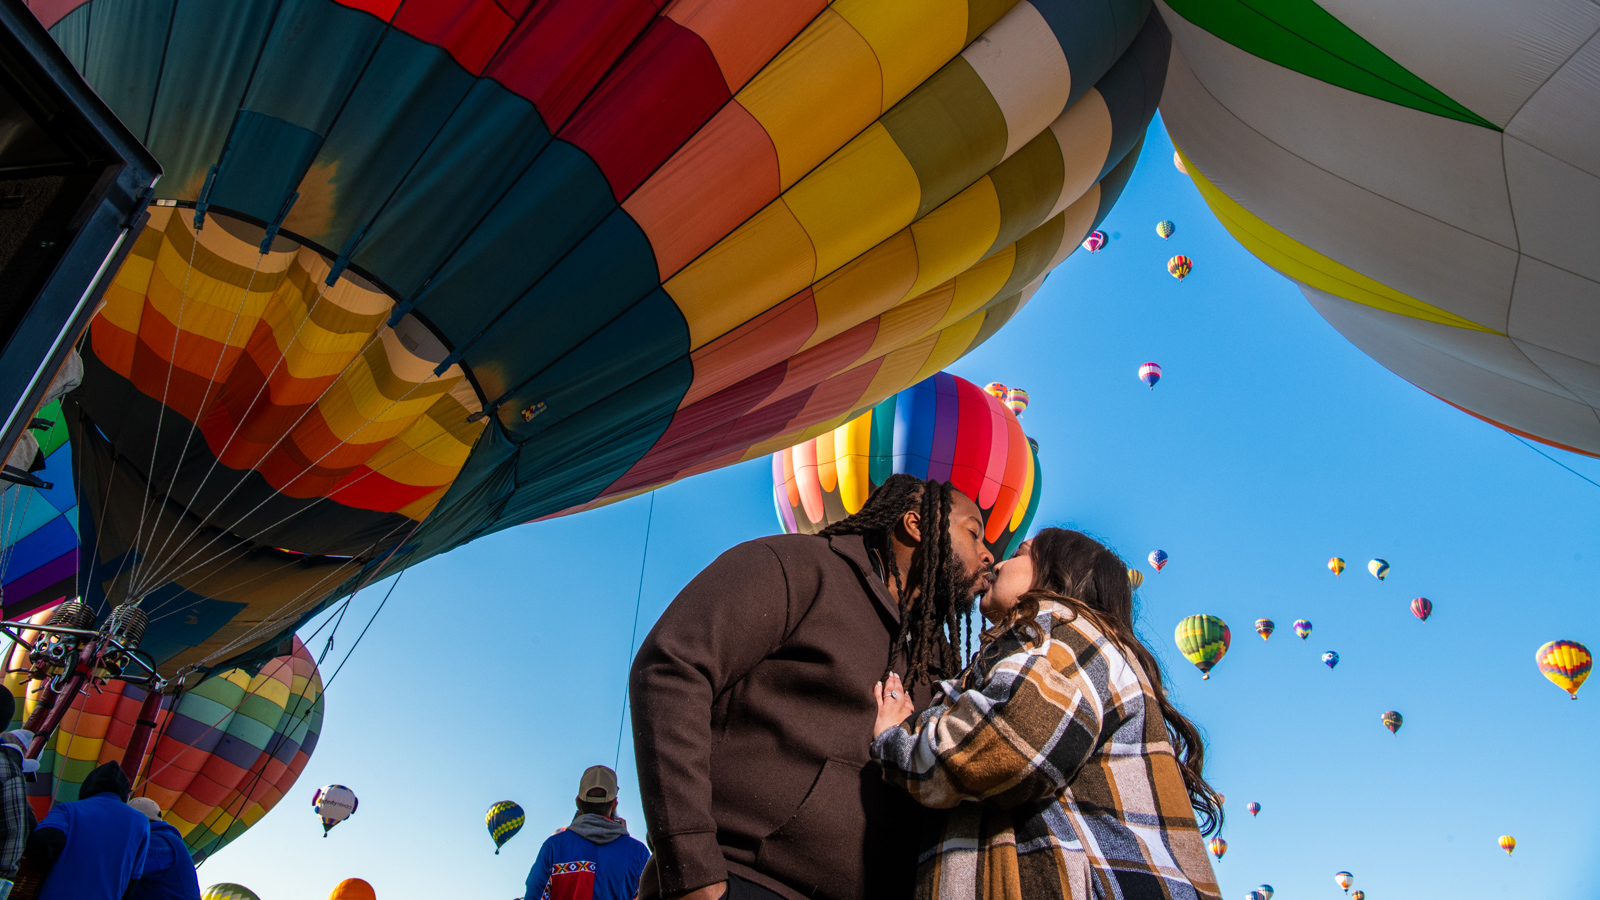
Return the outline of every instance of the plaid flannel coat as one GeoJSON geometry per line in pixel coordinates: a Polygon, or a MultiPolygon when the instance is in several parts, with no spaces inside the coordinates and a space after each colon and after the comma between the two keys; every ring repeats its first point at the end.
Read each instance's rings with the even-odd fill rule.
{"type": "Polygon", "coordinates": [[[918,869],[916,895],[921,900],[1046,900],[1050,898],[1140,900],[1199,900],[1221,896],[1152,687],[1141,667],[1067,605],[1045,601],[1036,620],[1045,639],[1032,641],[1014,627],[986,646],[959,683],[945,682],[933,706],[876,738],[871,751],[888,780],[903,787],[924,806],[947,811],[931,819],[918,869]]]}

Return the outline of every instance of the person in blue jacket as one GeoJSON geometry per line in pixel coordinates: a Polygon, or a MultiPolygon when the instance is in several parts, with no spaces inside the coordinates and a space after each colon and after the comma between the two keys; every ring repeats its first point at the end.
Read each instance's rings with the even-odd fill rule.
{"type": "Polygon", "coordinates": [[[57,803],[29,838],[25,857],[45,875],[37,900],[121,900],[132,878],[145,866],[150,837],[148,818],[125,803],[130,791],[128,780],[117,763],[106,763],[93,770],[82,782],[78,801],[57,803]]]}
{"type": "Polygon", "coordinates": [[[146,797],[138,797],[127,802],[129,806],[145,815],[149,819],[150,841],[146,862],[131,884],[125,900],[202,900],[196,870],[182,836],[176,828],[160,818],[161,810],[155,801],[146,797]]]}
{"type": "Polygon", "coordinates": [[[569,826],[559,831],[544,842],[526,882],[525,900],[633,900],[637,894],[640,877],[650,855],[644,844],[628,835],[625,821],[615,816],[617,801],[617,781],[614,771],[605,766],[592,766],[583,773],[576,802],[578,812],[569,826]]]}

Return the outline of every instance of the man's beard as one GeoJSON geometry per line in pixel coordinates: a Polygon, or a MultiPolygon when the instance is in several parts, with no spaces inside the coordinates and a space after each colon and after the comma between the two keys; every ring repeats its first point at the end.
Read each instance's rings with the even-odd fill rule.
{"type": "Polygon", "coordinates": [[[986,568],[966,573],[952,580],[950,591],[949,601],[958,617],[964,617],[970,614],[977,597],[973,589],[981,579],[990,574],[986,568]]]}

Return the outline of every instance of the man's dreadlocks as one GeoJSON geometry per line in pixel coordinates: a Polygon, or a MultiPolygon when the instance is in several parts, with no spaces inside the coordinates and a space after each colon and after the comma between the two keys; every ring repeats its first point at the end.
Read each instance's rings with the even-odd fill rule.
{"type": "Polygon", "coordinates": [[[895,585],[901,602],[900,628],[891,645],[885,676],[892,670],[897,652],[905,653],[907,684],[930,683],[958,674],[970,652],[969,592],[973,576],[963,572],[953,553],[949,528],[953,488],[946,482],[921,480],[907,474],[894,474],[875,490],[859,512],[821,530],[821,536],[861,535],[867,550],[883,567],[886,581],[895,585]],[[895,557],[893,532],[904,513],[919,512],[922,539],[910,562],[911,573],[901,574],[895,557]],[[957,641],[968,649],[958,654],[957,641]]]}

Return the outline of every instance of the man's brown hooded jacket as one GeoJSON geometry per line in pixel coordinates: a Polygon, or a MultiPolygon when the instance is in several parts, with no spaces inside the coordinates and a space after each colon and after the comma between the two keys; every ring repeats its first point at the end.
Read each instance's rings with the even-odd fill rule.
{"type": "Polygon", "coordinates": [[[795,900],[896,900],[910,895],[914,873],[919,807],[885,781],[868,756],[876,710],[871,687],[883,674],[900,611],[872,567],[860,536],[782,535],[751,541],[726,552],[685,587],[644,640],[631,672],[632,715],[641,797],[655,855],[640,888],[642,898],[671,897],[726,879],[729,871],[795,900]]]}

